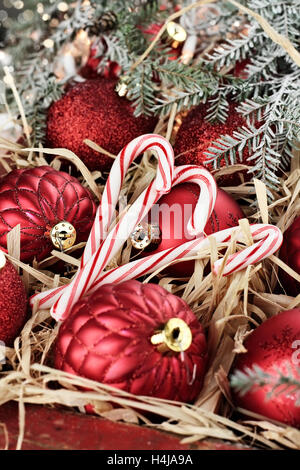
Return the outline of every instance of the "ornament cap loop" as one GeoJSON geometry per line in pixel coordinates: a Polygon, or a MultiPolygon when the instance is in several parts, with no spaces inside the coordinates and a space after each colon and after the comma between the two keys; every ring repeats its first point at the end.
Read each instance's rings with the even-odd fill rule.
{"type": "Polygon", "coordinates": [[[171,42],[171,47],[176,48],[185,41],[187,37],[187,33],[185,29],[179,24],[173,21],[170,21],[167,26],[166,31],[167,29],[168,41],[169,42],[171,42]]]}
{"type": "Polygon", "coordinates": [[[156,345],[164,344],[169,349],[176,352],[182,352],[188,349],[192,342],[192,334],[191,330],[185,321],[179,318],[171,318],[165,325],[163,330],[158,332],[151,337],[151,344],[156,345]]]}
{"type": "Polygon", "coordinates": [[[131,243],[135,249],[142,250],[148,247],[153,244],[156,247],[161,241],[161,232],[158,224],[149,224],[145,222],[140,222],[135,228],[130,237],[131,243]]]}
{"type": "Polygon", "coordinates": [[[73,225],[66,221],[61,221],[52,228],[50,232],[50,238],[54,246],[62,251],[67,249],[71,247],[75,244],[76,240],[76,231],[73,225]]]}

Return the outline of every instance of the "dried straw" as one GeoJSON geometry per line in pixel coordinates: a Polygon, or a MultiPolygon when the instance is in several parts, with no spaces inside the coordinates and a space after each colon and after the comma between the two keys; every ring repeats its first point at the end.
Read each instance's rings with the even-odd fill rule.
{"type": "MultiPolygon", "coordinates": [[[[167,290],[182,297],[190,306],[206,329],[210,357],[203,388],[196,402],[192,405],[149,397],[135,396],[112,387],[56,370],[52,367],[51,350],[58,331],[58,326],[47,311],[34,311],[13,346],[7,349],[6,354],[9,367],[0,374],[0,405],[12,400],[19,402],[19,434],[17,448],[21,448],[25,429],[26,404],[61,405],[83,411],[86,404],[92,404],[98,415],[116,421],[122,421],[150,426],[182,436],[182,442],[190,443],[210,437],[272,449],[300,449],[300,432],[290,427],[267,421],[262,417],[247,413],[247,418],[238,422],[231,420],[232,407],[228,378],[235,356],[245,351],[243,343],[250,330],[280,311],[300,306],[300,294],[296,298],[274,293],[278,282],[278,266],[299,281],[299,275],[286,265],[275,255],[260,264],[225,278],[206,273],[205,267],[212,264],[226,250],[225,258],[237,249],[243,248],[233,239],[217,246],[211,237],[210,247],[197,253],[194,274],[190,279],[165,277],[159,271],[147,277],[143,282],[150,282],[155,276],[157,282],[167,290]],[[163,419],[158,423],[150,417],[157,414],[163,419]]],[[[225,189],[240,203],[247,218],[240,222],[248,244],[252,244],[249,223],[270,221],[285,231],[300,212],[300,162],[299,153],[295,152],[290,172],[282,178],[280,191],[274,194],[274,201],[268,205],[264,183],[256,181],[225,189]],[[256,194],[259,210],[255,213],[250,204],[256,194]]],[[[74,153],[64,149],[25,148],[6,139],[0,139],[0,148],[7,152],[7,159],[1,161],[7,172],[16,167],[38,166],[46,163],[45,155],[54,155],[51,165],[59,170],[61,158],[72,162],[80,172],[82,182],[92,190],[96,199],[100,200],[103,188],[96,183],[99,172],[91,173],[74,153]]],[[[63,254],[54,250],[48,259],[31,266],[20,261],[20,232],[17,227],[9,236],[8,258],[19,268],[29,294],[68,283],[70,279],[51,273],[51,265],[59,258],[76,267],[79,263],[72,249],[63,254]]],[[[132,165],[126,176],[122,191],[130,204],[149,184],[154,177],[157,163],[150,152],[146,152],[140,162],[132,165]]],[[[156,131],[170,139],[174,138],[174,131],[180,118],[173,107],[170,117],[159,121],[156,131]]],[[[131,256],[131,245],[126,243],[112,261],[110,266],[116,266],[128,262],[131,256]]],[[[216,179],[225,174],[245,167],[238,165],[215,172],[216,179]]],[[[7,432],[3,425],[6,449],[9,445],[7,432]]],[[[89,140],[88,144],[97,151],[104,151],[89,140]]],[[[204,0],[193,6],[211,3],[204,0]]],[[[107,148],[106,153],[114,158],[107,148]]]]}

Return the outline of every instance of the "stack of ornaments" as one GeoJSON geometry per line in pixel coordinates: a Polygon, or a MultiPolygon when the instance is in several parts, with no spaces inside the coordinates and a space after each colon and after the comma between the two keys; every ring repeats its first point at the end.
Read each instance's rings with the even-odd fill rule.
{"type": "MultiPolygon", "coordinates": [[[[69,297],[63,297],[65,286],[39,297],[57,320],[59,309],[64,304],[67,313],[63,319],[54,348],[54,364],[56,368],[136,394],[194,403],[203,387],[206,372],[212,360],[209,356],[205,328],[184,300],[158,285],[156,277],[152,283],[142,283],[144,271],[136,276],[139,280],[127,279],[124,269],[118,283],[109,281],[115,272],[102,270],[92,283],[93,270],[102,255],[101,244],[109,241],[109,225],[96,240],[91,239],[99,214],[94,196],[79,180],[63,171],[57,171],[48,165],[24,169],[15,169],[0,179],[0,242],[3,252],[7,253],[9,232],[20,225],[21,261],[29,264],[42,263],[50,257],[53,250],[70,253],[76,248],[77,257],[82,257],[80,267],[69,290],[69,297]],[[92,251],[85,260],[82,242],[92,251]],[[84,277],[88,265],[88,277],[84,277]]],[[[126,173],[126,151],[122,149],[140,145],[140,136],[154,133],[157,117],[135,117],[131,102],[116,92],[118,68],[114,65],[110,72],[100,76],[96,73],[97,64],[91,56],[87,67],[95,68],[93,76],[69,88],[62,97],[50,107],[47,120],[47,146],[54,148],[66,148],[77,154],[89,170],[100,172],[105,180],[111,169],[116,155],[120,154],[111,173],[111,193],[102,196],[102,211],[126,173]],[[96,150],[86,143],[87,138],[98,146],[96,150]],[[121,177],[112,171],[120,169],[121,177]]],[[[239,203],[225,189],[249,180],[249,175],[245,170],[221,176],[215,198],[201,235],[188,231],[188,223],[193,219],[203,188],[190,177],[160,193],[157,199],[160,210],[158,219],[142,218],[130,237],[135,270],[153,256],[157,260],[187,243],[206,242],[207,236],[236,227],[245,215],[239,203]],[[179,209],[171,219],[163,215],[175,206],[179,209]],[[182,236],[175,236],[178,229],[182,236]]],[[[300,380],[299,366],[293,362],[294,345],[300,338],[300,308],[295,308],[270,318],[251,333],[245,344],[246,352],[238,357],[233,369],[244,371],[257,365],[274,379],[289,374],[300,380]]],[[[205,154],[216,137],[231,133],[245,123],[231,102],[228,120],[222,125],[205,122],[206,106],[202,104],[194,108],[184,117],[174,142],[176,165],[188,165],[203,176],[202,167],[213,172],[205,154]]],[[[15,268],[3,255],[1,259],[0,339],[8,345],[12,344],[30,314],[24,286],[15,268]]],[[[271,384],[252,389],[242,396],[234,391],[233,395],[236,406],[295,427],[300,427],[300,408],[297,404],[297,392],[288,389],[274,395],[266,402],[266,397],[272,388],[271,384]]],[[[292,269],[300,275],[300,216],[296,216],[285,234],[279,257],[292,269]]],[[[194,260],[167,265],[160,275],[174,278],[177,285],[194,275],[194,260]]],[[[298,296],[300,283],[280,269],[278,290],[291,296],[298,296]]],[[[256,246],[251,255],[254,263],[277,251],[279,240],[263,254],[255,255],[262,245],[256,246]]],[[[241,156],[241,163],[248,165],[249,152],[246,147],[241,156]]],[[[48,268],[54,272],[68,269],[60,263],[48,268]]],[[[218,271],[206,266],[206,274],[215,275],[218,271]]],[[[236,269],[243,269],[246,265],[238,252],[241,261],[236,269]]],[[[253,228],[253,237],[258,236],[253,228]]],[[[37,300],[34,295],[31,305],[37,300]]]]}

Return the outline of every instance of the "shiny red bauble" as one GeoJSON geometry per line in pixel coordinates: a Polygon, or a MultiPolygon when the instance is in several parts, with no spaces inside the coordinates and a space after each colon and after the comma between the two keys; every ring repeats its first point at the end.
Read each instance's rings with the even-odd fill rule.
{"type": "Polygon", "coordinates": [[[206,342],[203,329],[194,314],[183,300],[157,285],[151,284],[142,284],[134,279],[117,285],[109,284],[103,286],[90,296],[82,299],[74,306],[70,314],[60,327],[54,353],[56,368],[100,382],[137,395],[143,395],[187,402],[195,401],[202,387],[206,361],[206,342]],[[151,337],[173,317],[182,319],[188,326],[192,334],[192,343],[184,353],[184,361],[182,361],[180,352],[169,350],[161,351],[159,346],[151,343],[151,337]],[[195,375],[193,381],[193,370],[195,375]]]}
{"type": "MultiPolygon", "coordinates": [[[[157,248],[151,254],[156,253],[171,248],[176,247],[195,238],[190,236],[187,231],[188,222],[196,206],[199,196],[199,186],[192,183],[186,183],[173,187],[171,191],[160,199],[158,204],[159,210],[158,219],[161,235],[161,241],[157,248]]],[[[204,232],[207,235],[238,225],[238,220],[244,217],[242,210],[234,199],[227,193],[224,190],[218,189],[216,201],[213,212],[206,225],[204,232]]],[[[167,272],[175,276],[182,277],[191,276],[194,270],[194,261],[186,261],[188,262],[177,263],[172,265],[167,268],[167,272]]],[[[157,223],[157,218],[151,214],[151,222],[157,223]]],[[[148,256],[150,251],[145,251],[143,255],[148,256]]]]}
{"type": "MultiPolygon", "coordinates": [[[[214,169],[212,163],[205,163],[210,158],[204,153],[212,146],[213,142],[225,135],[233,136],[233,132],[246,125],[244,118],[236,112],[234,103],[230,103],[228,117],[225,123],[218,122],[216,123],[211,123],[206,120],[208,105],[201,104],[190,111],[183,121],[177,134],[174,149],[177,165],[193,164],[204,166],[211,171],[214,169]]],[[[218,184],[222,186],[235,186],[241,183],[240,172],[236,172],[232,174],[223,176],[218,179],[218,184]]],[[[242,153],[242,159],[237,155],[237,163],[242,163],[249,166],[252,162],[246,162],[249,155],[247,144],[242,153]]],[[[249,180],[251,176],[244,171],[242,173],[244,180],[249,180]]],[[[225,159],[221,159],[221,167],[226,166],[225,159]]]]}
{"type": "Polygon", "coordinates": [[[54,248],[50,239],[49,230],[60,221],[69,221],[77,231],[76,243],[86,241],[93,223],[96,211],[96,205],[89,190],[83,187],[77,179],[64,172],[56,170],[49,166],[41,166],[33,168],[17,170],[12,171],[0,179],[0,246],[5,249],[7,245],[7,235],[11,229],[20,224],[21,228],[21,260],[26,262],[31,261],[35,256],[38,261],[46,258],[54,248]]]}
{"type": "Polygon", "coordinates": [[[134,116],[134,109],[131,102],[124,97],[120,97],[115,90],[117,80],[111,79],[99,78],[79,83],[73,87],[59,100],[52,104],[48,112],[47,125],[47,142],[52,147],[63,147],[72,151],[87,165],[90,170],[96,170],[105,171],[110,169],[114,160],[105,154],[97,152],[84,143],[84,139],[89,139],[116,156],[122,148],[132,140],[142,134],[153,132],[157,121],[155,117],[134,116]]]}
{"type": "Polygon", "coordinates": [[[14,340],[17,336],[25,323],[27,308],[27,297],[23,283],[19,275],[16,270],[10,262],[6,261],[5,266],[0,271],[0,340],[5,343],[6,346],[11,346],[14,340]]]}
{"type": "MultiPolygon", "coordinates": [[[[253,368],[254,365],[258,365],[262,370],[276,379],[281,372],[284,375],[293,376],[296,380],[300,381],[300,308],[282,312],[266,321],[255,330],[251,334],[245,342],[247,353],[239,355],[235,366],[236,370],[242,371],[246,368],[253,368]]],[[[267,396],[272,390],[272,385],[265,385],[251,390],[242,396],[236,393],[235,400],[236,405],[245,409],[292,426],[300,427],[300,407],[295,405],[298,397],[299,399],[299,393],[286,388],[286,385],[281,386],[273,391],[269,400],[267,396]]]]}
{"type": "MultiPolygon", "coordinates": [[[[287,229],[283,236],[283,242],[280,251],[280,258],[291,268],[300,275],[300,216],[295,219],[295,220],[291,226],[287,229]]],[[[300,292],[300,284],[297,280],[293,278],[284,271],[280,270],[279,274],[280,280],[284,288],[287,293],[293,296],[297,296],[300,292]]]]}

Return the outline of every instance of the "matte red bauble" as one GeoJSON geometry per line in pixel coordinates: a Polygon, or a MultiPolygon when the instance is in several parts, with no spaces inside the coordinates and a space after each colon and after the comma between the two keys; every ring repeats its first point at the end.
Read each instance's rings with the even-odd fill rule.
{"type": "MultiPolygon", "coordinates": [[[[205,153],[215,140],[227,134],[232,136],[234,131],[246,124],[242,116],[235,111],[235,105],[230,102],[229,109],[229,114],[226,123],[211,123],[205,120],[207,112],[207,105],[202,104],[191,110],[183,120],[176,137],[174,148],[177,165],[193,164],[204,166],[211,171],[214,169],[212,163],[205,163],[208,158],[205,153]]],[[[218,179],[218,185],[225,186],[237,185],[241,183],[240,172],[236,172],[230,175],[225,175],[218,179]]],[[[242,154],[242,162],[237,156],[237,163],[242,163],[249,166],[251,163],[246,161],[250,154],[246,145],[242,154]]],[[[251,176],[244,171],[242,172],[244,180],[249,180],[251,176]]],[[[225,158],[221,160],[221,166],[226,166],[225,158]]]]}
{"type": "MultiPolygon", "coordinates": [[[[280,257],[286,264],[300,275],[300,216],[295,219],[293,223],[283,235],[283,243],[280,250],[280,257]]],[[[297,296],[300,292],[300,283],[293,278],[284,271],[280,269],[279,275],[283,286],[287,293],[293,296],[297,296]]]]}
{"type": "MultiPolygon", "coordinates": [[[[82,186],[75,178],[64,172],[58,171],[48,166],[42,166],[34,168],[15,170],[0,178],[0,246],[6,249],[7,245],[7,235],[11,229],[20,224],[21,228],[21,260],[26,262],[31,261],[35,256],[38,261],[46,258],[54,248],[51,238],[51,234],[59,222],[69,222],[75,230],[72,235],[74,243],[86,241],[93,223],[96,211],[96,206],[90,191],[82,186]]],[[[65,228],[67,232],[71,226],[67,224],[65,228]]],[[[71,237],[66,239],[68,245],[71,241],[71,237]]]]}
{"type": "MultiPolygon", "coordinates": [[[[187,231],[188,222],[196,206],[199,195],[199,188],[196,184],[186,183],[174,187],[171,192],[163,196],[159,201],[159,209],[158,220],[161,236],[161,241],[156,249],[150,252],[155,253],[178,246],[194,238],[189,235],[187,231]]],[[[204,230],[207,235],[238,225],[238,220],[244,217],[242,210],[234,199],[228,194],[224,190],[218,189],[216,201],[213,212],[206,225],[204,230]]],[[[175,276],[182,277],[191,276],[194,270],[194,261],[186,261],[188,262],[177,263],[172,265],[167,268],[167,272],[175,276]]],[[[157,223],[157,219],[152,211],[150,223],[157,223]]],[[[143,256],[149,255],[149,251],[145,250],[143,256]]]]}
{"type": "MultiPolygon", "coordinates": [[[[239,355],[236,363],[235,368],[242,371],[246,368],[253,368],[254,365],[258,365],[262,370],[277,379],[280,372],[284,375],[294,376],[296,380],[300,381],[300,356],[299,352],[300,330],[300,308],[282,312],[266,321],[251,333],[245,343],[247,353],[239,355]]],[[[243,408],[295,427],[300,427],[300,407],[296,405],[297,398],[300,398],[298,393],[290,389],[286,389],[286,384],[277,388],[273,392],[269,400],[267,396],[272,390],[272,385],[266,385],[261,387],[251,390],[242,396],[236,393],[235,400],[236,405],[243,408]]]]}
{"type": "Polygon", "coordinates": [[[52,104],[48,112],[47,127],[47,136],[48,144],[52,147],[64,147],[76,153],[89,169],[104,171],[109,170],[114,160],[110,157],[92,149],[84,143],[84,139],[89,139],[116,156],[122,148],[132,140],[142,134],[150,133],[154,130],[157,120],[153,117],[133,116],[134,109],[130,101],[118,95],[115,90],[117,80],[100,78],[79,83],[73,87],[59,100],[52,104]]]}
{"type": "Polygon", "coordinates": [[[84,298],[78,302],[60,328],[54,353],[55,357],[55,366],[59,369],[109,385],[139,395],[143,395],[187,402],[193,402],[202,388],[206,359],[206,341],[202,327],[193,313],[184,301],[157,285],[145,284],[132,280],[117,285],[109,284],[103,286],[90,296],[84,298]],[[184,351],[184,360],[182,362],[179,343],[184,351]]]}
{"type": "MultiPolygon", "coordinates": [[[[0,340],[4,342],[6,346],[11,346],[14,340],[17,336],[25,323],[27,307],[27,298],[23,282],[12,264],[6,260],[5,266],[0,269],[0,340]]],[[[4,258],[3,254],[0,255],[2,265],[2,258],[4,258]]]]}

